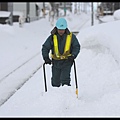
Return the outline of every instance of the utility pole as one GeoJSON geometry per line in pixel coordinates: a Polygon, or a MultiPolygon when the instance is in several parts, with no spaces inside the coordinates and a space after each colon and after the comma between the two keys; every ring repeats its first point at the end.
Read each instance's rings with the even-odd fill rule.
{"type": "Polygon", "coordinates": [[[46,15],[45,11],[46,13],[45,6],[45,2],[43,2],[43,16],[45,19],[45,13],[46,15]]]}
{"type": "Polygon", "coordinates": [[[11,26],[13,25],[13,2],[8,2],[8,11],[10,11],[10,13],[11,13],[9,17],[9,21],[11,26]]]}
{"type": "Polygon", "coordinates": [[[26,15],[27,19],[26,17],[26,22],[30,23],[30,3],[28,1],[26,4],[27,12],[26,10],[26,15]]]}
{"type": "Polygon", "coordinates": [[[112,13],[114,13],[115,9],[114,7],[115,3],[112,3],[112,13]]]}
{"type": "Polygon", "coordinates": [[[91,2],[91,24],[93,27],[94,23],[94,9],[93,2],[91,2]]]}
{"type": "Polygon", "coordinates": [[[64,16],[66,16],[66,2],[64,2],[64,16]]]}

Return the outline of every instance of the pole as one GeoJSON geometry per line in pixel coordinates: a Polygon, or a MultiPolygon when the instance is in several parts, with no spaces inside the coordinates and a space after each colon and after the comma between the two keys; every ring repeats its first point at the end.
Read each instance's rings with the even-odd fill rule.
{"type": "Polygon", "coordinates": [[[78,90],[77,77],[76,70],[75,59],[74,62],[74,67],[75,79],[76,89],[76,93],[78,99],[78,90]]]}
{"type": "Polygon", "coordinates": [[[46,79],[45,66],[45,62],[43,65],[44,78],[45,88],[45,92],[47,92],[47,86],[46,79]]]}
{"type": "Polygon", "coordinates": [[[93,2],[91,2],[91,24],[93,27],[94,23],[94,9],[93,2]]]}
{"type": "Polygon", "coordinates": [[[13,23],[13,2],[8,2],[8,11],[10,11],[11,15],[10,13],[9,21],[10,19],[9,23],[12,27],[13,23]]]}
{"type": "Polygon", "coordinates": [[[43,2],[43,16],[45,19],[45,13],[46,15],[45,10],[46,12],[45,7],[45,2],[43,2]]]}
{"type": "Polygon", "coordinates": [[[29,23],[30,23],[30,2],[27,2],[26,5],[27,10],[26,11],[26,22],[29,23]]]}
{"type": "Polygon", "coordinates": [[[64,16],[66,16],[66,8],[67,10],[66,6],[66,2],[64,2],[64,16]]]}

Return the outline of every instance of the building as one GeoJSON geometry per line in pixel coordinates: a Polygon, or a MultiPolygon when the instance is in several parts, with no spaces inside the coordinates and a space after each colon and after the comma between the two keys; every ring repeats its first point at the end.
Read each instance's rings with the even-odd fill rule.
{"type": "Polygon", "coordinates": [[[66,14],[66,10],[68,10],[72,11],[72,2],[0,2],[0,11],[5,11],[10,12],[10,15],[3,18],[4,17],[0,17],[0,23],[5,23],[6,19],[9,19],[11,25],[14,22],[18,22],[18,20],[19,16],[23,15],[25,18],[25,22],[29,22],[37,20],[40,18],[40,13],[44,14],[43,15],[44,18],[46,13],[45,10],[49,10],[53,8],[54,8],[57,17],[59,16],[58,9],[59,8],[64,10],[65,16],[66,14]]]}
{"type": "MultiPolygon", "coordinates": [[[[39,15],[40,11],[38,4],[35,2],[0,2],[0,11],[7,11],[11,13],[9,17],[10,21],[15,22],[17,22],[20,15],[24,15],[26,23],[27,22],[29,22],[39,19],[39,15]]],[[[3,19],[7,19],[5,18],[0,18],[3,22],[3,19]]]]}
{"type": "Polygon", "coordinates": [[[113,15],[114,11],[120,9],[120,2],[101,2],[100,6],[98,7],[101,8],[101,9],[103,13],[103,15],[113,15]]]}

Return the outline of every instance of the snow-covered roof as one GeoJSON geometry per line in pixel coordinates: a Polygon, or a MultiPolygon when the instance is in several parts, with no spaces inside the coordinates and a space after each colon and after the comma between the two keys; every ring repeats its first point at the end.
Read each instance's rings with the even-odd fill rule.
{"type": "Polygon", "coordinates": [[[0,17],[9,17],[11,12],[7,11],[0,11],[0,17]]]}

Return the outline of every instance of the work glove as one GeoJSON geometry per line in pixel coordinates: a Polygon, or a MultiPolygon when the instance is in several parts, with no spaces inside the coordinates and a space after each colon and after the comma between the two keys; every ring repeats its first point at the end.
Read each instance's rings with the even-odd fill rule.
{"type": "Polygon", "coordinates": [[[68,56],[68,61],[69,59],[72,63],[74,61],[75,57],[74,55],[70,55],[72,56],[68,56]]]}
{"type": "Polygon", "coordinates": [[[47,58],[45,60],[45,64],[47,64],[51,65],[52,62],[51,59],[47,58]]]}

